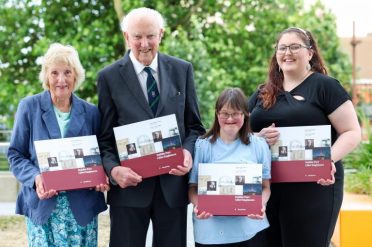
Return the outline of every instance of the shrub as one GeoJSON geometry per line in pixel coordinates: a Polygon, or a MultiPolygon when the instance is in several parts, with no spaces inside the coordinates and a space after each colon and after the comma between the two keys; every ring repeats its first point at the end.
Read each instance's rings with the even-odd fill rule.
{"type": "Polygon", "coordinates": [[[346,191],[355,193],[372,195],[372,136],[370,130],[370,125],[368,117],[364,113],[363,111],[359,111],[358,114],[364,130],[368,140],[363,141],[357,148],[344,159],[344,162],[346,170],[352,170],[352,172],[346,172],[345,181],[345,187],[346,191]]]}

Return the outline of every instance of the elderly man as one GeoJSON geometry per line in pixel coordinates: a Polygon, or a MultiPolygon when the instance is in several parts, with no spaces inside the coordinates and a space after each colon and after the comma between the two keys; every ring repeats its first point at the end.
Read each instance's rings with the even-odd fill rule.
{"type": "Polygon", "coordinates": [[[113,186],[108,195],[108,203],[110,207],[111,228],[110,247],[118,246],[135,247],[145,246],[146,234],[151,219],[153,227],[153,247],[168,247],[186,246],[187,192],[188,173],[192,165],[192,156],[195,140],[205,131],[201,123],[194,84],[192,65],[186,61],[157,52],[164,32],[164,21],[162,17],[157,11],[146,8],[140,8],[130,11],[122,21],[122,30],[129,50],[124,57],[100,71],[98,75],[98,85],[99,107],[102,119],[101,134],[99,138],[104,166],[113,186]],[[184,162],[177,169],[173,169],[167,174],[144,179],[129,168],[120,166],[113,131],[114,127],[162,116],[175,114],[177,119],[180,134],[184,150],[184,162]]]}

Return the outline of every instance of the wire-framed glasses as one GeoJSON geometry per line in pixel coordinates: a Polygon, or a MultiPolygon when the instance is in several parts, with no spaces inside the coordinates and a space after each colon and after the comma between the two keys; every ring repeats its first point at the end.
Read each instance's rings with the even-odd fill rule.
{"type": "Polygon", "coordinates": [[[289,51],[293,54],[294,54],[298,53],[301,49],[302,48],[310,49],[311,47],[300,44],[292,44],[290,45],[281,45],[276,47],[276,53],[279,54],[284,54],[287,50],[289,47],[289,51]]]}
{"type": "Polygon", "coordinates": [[[238,119],[244,114],[241,112],[236,112],[230,113],[223,111],[222,111],[218,113],[218,116],[222,119],[228,119],[230,117],[233,119],[238,119]]]}

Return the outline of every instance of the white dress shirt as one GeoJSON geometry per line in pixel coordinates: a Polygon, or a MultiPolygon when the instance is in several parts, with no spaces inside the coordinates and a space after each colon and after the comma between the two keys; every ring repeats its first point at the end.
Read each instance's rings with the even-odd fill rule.
{"type": "Polygon", "coordinates": [[[148,101],[147,88],[146,81],[147,83],[147,77],[148,75],[144,70],[145,67],[150,67],[153,77],[155,78],[159,93],[160,93],[159,75],[158,72],[158,54],[156,54],[156,55],[152,62],[149,66],[145,66],[138,61],[134,56],[135,55],[131,52],[130,51],[129,56],[132,62],[138,78],[140,83],[140,85],[147,101],[148,101]]]}

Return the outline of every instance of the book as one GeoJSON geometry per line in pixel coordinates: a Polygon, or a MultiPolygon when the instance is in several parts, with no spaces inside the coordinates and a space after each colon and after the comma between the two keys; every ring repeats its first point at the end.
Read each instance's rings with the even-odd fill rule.
{"type": "Polygon", "coordinates": [[[179,165],[183,165],[184,158],[181,140],[175,114],[165,116],[151,119],[113,128],[119,157],[121,165],[130,168],[135,172],[144,178],[155,176],[168,173],[171,169],[175,168],[179,165]]]}
{"type": "Polygon", "coordinates": [[[272,160],[271,175],[272,177],[271,182],[315,182],[322,178],[327,179],[331,179],[331,129],[330,125],[320,125],[318,126],[284,127],[278,127],[280,134],[279,138],[276,144],[271,146],[272,160]]]}
{"type": "Polygon", "coordinates": [[[56,139],[40,140],[34,142],[38,162],[45,190],[53,189],[57,191],[61,191],[88,188],[92,188],[100,184],[106,184],[106,176],[102,164],[97,139],[95,135],[88,136],[84,136],[56,139]]]}
{"type": "Polygon", "coordinates": [[[233,164],[211,163],[200,163],[198,173],[198,208],[199,212],[205,211],[210,213],[213,215],[228,215],[233,216],[255,214],[261,214],[262,204],[262,164],[233,164]]]}

